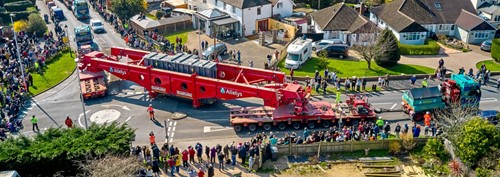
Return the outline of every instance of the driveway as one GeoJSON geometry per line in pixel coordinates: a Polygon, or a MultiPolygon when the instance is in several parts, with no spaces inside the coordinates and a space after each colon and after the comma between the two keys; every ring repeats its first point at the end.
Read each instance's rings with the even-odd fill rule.
{"type": "MultiPolygon", "coordinates": [[[[226,44],[229,50],[241,51],[241,57],[242,65],[248,66],[250,61],[254,61],[254,67],[263,68],[267,60],[266,56],[271,53],[274,61],[274,55],[272,55],[276,50],[280,51],[285,47],[280,44],[273,44],[265,46],[262,46],[257,43],[256,40],[250,40],[243,38],[239,38],[241,39],[235,40],[223,41],[217,40],[217,44],[218,43],[222,42],[226,44]]],[[[208,36],[204,34],[200,35],[197,34],[197,31],[193,31],[188,33],[188,41],[186,44],[189,49],[197,48],[198,50],[200,47],[200,41],[207,41],[210,45],[214,45],[214,40],[208,36]]],[[[223,60],[229,56],[222,56],[223,60]]],[[[236,63],[236,61],[229,61],[232,63],[236,63]]]]}

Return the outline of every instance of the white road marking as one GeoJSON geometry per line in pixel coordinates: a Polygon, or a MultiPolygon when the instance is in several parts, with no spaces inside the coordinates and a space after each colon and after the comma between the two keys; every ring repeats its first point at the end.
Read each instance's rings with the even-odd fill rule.
{"type": "Polygon", "coordinates": [[[177,121],[175,121],[173,127],[174,125],[174,129],[177,123],[177,121]]]}
{"type": "Polygon", "coordinates": [[[389,109],[392,110],[397,106],[397,103],[393,103],[395,104],[389,109]]]}
{"type": "Polygon", "coordinates": [[[172,126],[173,122],[169,122],[169,127],[172,126]]]}
{"type": "Polygon", "coordinates": [[[176,127],[173,127],[172,132],[175,132],[176,127]]]}
{"type": "MultiPolygon", "coordinates": [[[[81,119],[83,115],[83,113],[81,113],[78,118],[78,122],[81,127],[86,127],[82,124],[81,119]]],[[[88,110],[84,113],[88,114],[91,110],[88,110]]]]}
{"type": "Polygon", "coordinates": [[[130,115],[125,121],[125,122],[129,121],[132,117],[130,115]]]}
{"type": "Polygon", "coordinates": [[[228,127],[216,126],[204,126],[203,131],[204,133],[215,132],[227,130],[229,130],[233,129],[232,127],[228,127]]]}
{"type": "Polygon", "coordinates": [[[489,102],[495,102],[499,100],[495,98],[482,98],[480,102],[482,103],[489,102]]]}
{"type": "Polygon", "coordinates": [[[171,130],[171,127],[168,127],[168,132],[172,131],[171,130]]]}

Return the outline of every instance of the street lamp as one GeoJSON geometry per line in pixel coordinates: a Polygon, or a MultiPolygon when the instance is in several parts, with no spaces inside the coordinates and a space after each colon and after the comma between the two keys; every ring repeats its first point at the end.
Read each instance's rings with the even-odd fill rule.
{"type": "Polygon", "coordinates": [[[340,113],[339,116],[340,114],[339,119],[339,126],[338,124],[339,128],[338,130],[340,133],[341,129],[341,125],[343,121],[342,120],[342,116],[344,113],[344,112],[341,107],[337,107],[339,108],[337,109],[340,113]]]}
{"type": "Polygon", "coordinates": [[[70,56],[71,58],[72,56],[72,51],[71,47],[69,43],[69,36],[68,27],[69,26],[65,25],[66,37],[68,40],[67,39],[69,48],[70,56]]]}
{"type": "MultiPolygon", "coordinates": [[[[80,93],[80,99],[82,107],[84,119],[85,121],[85,127],[87,130],[88,126],[86,114],[86,111],[84,101],[83,94],[84,93],[80,93]]],[[[78,64],[76,65],[77,75],[78,81],[80,81],[80,72],[81,72],[79,68],[78,67],[79,58],[77,58],[79,57],[75,58],[75,62],[78,64]]],[[[82,88],[81,84],[79,83],[78,83],[80,91],[81,92],[82,88]]]]}
{"type": "MultiPolygon", "coordinates": [[[[19,49],[20,45],[19,47],[17,40],[17,35],[15,31],[14,32],[14,38],[16,47],[14,48],[16,48],[16,52],[18,60],[18,61],[20,65],[22,76],[23,85],[27,91],[27,88],[28,90],[26,83],[23,64],[20,56],[19,49]]],[[[14,14],[10,14],[10,17],[12,25],[14,25],[13,18],[16,15],[14,14]]]]}

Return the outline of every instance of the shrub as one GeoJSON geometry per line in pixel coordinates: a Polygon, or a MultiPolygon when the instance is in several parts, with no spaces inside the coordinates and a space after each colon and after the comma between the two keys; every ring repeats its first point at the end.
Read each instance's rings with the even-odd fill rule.
{"type": "Polygon", "coordinates": [[[377,40],[376,47],[377,48],[382,51],[381,53],[376,56],[374,58],[377,65],[385,67],[395,66],[398,62],[400,59],[400,54],[401,56],[400,50],[398,46],[397,38],[394,35],[390,29],[386,28],[381,33],[377,40]]]}
{"type": "Polygon", "coordinates": [[[492,41],[491,53],[492,59],[493,57],[496,62],[500,62],[500,38],[498,38],[492,41]]]}
{"type": "Polygon", "coordinates": [[[316,63],[315,62],[315,66],[319,69],[324,69],[328,66],[329,62],[327,58],[327,54],[328,55],[326,51],[323,50],[318,53],[318,57],[319,57],[316,63]]]}
{"type": "Polygon", "coordinates": [[[415,148],[416,144],[416,142],[414,140],[413,136],[409,134],[401,134],[402,144],[403,149],[407,152],[413,150],[415,148]]]}
{"type": "Polygon", "coordinates": [[[165,16],[165,12],[161,10],[157,10],[155,15],[158,20],[164,17],[165,16]]]}
{"type": "Polygon", "coordinates": [[[485,156],[489,152],[495,149],[500,149],[500,132],[495,126],[491,124],[486,120],[477,117],[468,121],[463,125],[461,126],[460,131],[458,138],[454,144],[458,150],[458,155],[464,162],[468,162],[473,165],[473,166],[477,164],[481,157],[485,156]]]}
{"type": "Polygon", "coordinates": [[[441,159],[441,160],[445,159],[447,155],[443,144],[441,140],[436,138],[430,138],[426,143],[426,144],[423,151],[427,157],[437,157],[441,159]]]}
{"type": "Polygon", "coordinates": [[[15,21],[13,25],[14,30],[15,32],[19,32],[26,29],[28,26],[28,22],[24,20],[18,20],[20,21],[15,21]]]}
{"type": "Polygon", "coordinates": [[[24,11],[29,7],[33,7],[33,3],[29,1],[25,0],[20,1],[12,2],[4,4],[4,7],[7,11],[11,12],[24,11]]]}
{"type": "Polygon", "coordinates": [[[32,32],[36,32],[36,35],[40,37],[44,35],[48,28],[45,22],[39,14],[32,14],[28,16],[29,21],[29,25],[27,29],[27,32],[34,33],[32,32]]]}
{"type": "Polygon", "coordinates": [[[487,169],[483,168],[477,168],[476,171],[476,176],[479,177],[491,177],[491,171],[487,169]]]}
{"type": "Polygon", "coordinates": [[[394,155],[396,155],[400,153],[402,149],[401,142],[399,141],[392,141],[389,145],[389,152],[393,154],[394,155]]]}
{"type": "Polygon", "coordinates": [[[441,47],[438,45],[436,41],[430,39],[426,39],[424,45],[415,45],[403,44],[399,43],[399,48],[401,52],[401,55],[437,55],[439,52],[441,47]]]}

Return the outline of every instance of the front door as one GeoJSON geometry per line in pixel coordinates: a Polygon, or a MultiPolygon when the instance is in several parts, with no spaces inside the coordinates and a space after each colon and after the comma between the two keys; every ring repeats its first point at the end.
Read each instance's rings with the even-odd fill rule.
{"type": "Polygon", "coordinates": [[[258,29],[259,31],[257,32],[264,31],[268,31],[268,21],[267,19],[265,20],[259,21],[258,24],[258,29]]]}

